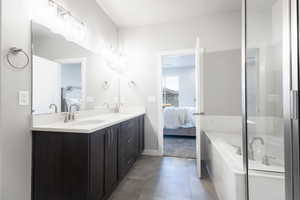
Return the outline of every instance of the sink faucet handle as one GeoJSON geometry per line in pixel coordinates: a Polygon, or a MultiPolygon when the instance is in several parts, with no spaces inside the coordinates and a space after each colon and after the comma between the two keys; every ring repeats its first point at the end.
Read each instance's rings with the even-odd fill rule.
{"type": "Polygon", "coordinates": [[[262,159],[262,164],[263,164],[268,166],[272,164],[270,164],[270,159],[276,160],[275,159],[277,158],[273,156],[269,156],[265,155],[262,159]]]}
{"type": "Polygon", "coordinates": [[[71,116],[71,120],[75,120],[75,112],[72,112],[71,116]]]}
{"type": "Polygon", "coordinates": [[[80,106],[76,104],[70,104],[69,109],[68,116],[70,121],[71,120],[75,120],[75,111],[72,110],[73,106],[74,108],[75,106],[78,112],[80,108],[80,106]]]}
{"type": "Polygon", "coordinates": [[[116,103],[114,109],[113,109],[115,113],[119,113],[121,108],[122,105],[123,107],[123,104],[121,103],[116,103]]]}
{"type": "Polygon", "coordinates": [[[232,145],[235,149],[236,147],[236,154],[241,155],[242,155],[242,148],[240,146],[236,145],[232,145]]]}
{"type": "Polygon", "coordinates": [[[70,122],[69,121],[69,113],[67,111],[65,114],[64,123],[70,122]]]}

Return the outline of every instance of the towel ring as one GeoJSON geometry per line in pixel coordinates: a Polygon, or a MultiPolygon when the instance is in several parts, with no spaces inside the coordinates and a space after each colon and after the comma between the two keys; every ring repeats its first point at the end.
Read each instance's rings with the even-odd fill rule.
{"type": "Polygon", "coordinates": [[[23,69],[27,67],[30,61],[30,59],[28,55],[24,50],[14,47],[13,47],[11,48],[10,48],[6,56],[7,61],[10,66],[16,69],[23,69]],[[25,56],[27,61],[26,60],[26,64],[19,66],[17,66],[11,62],[10,57],[11,55],[16,56],[21,53],[25,56]]]}

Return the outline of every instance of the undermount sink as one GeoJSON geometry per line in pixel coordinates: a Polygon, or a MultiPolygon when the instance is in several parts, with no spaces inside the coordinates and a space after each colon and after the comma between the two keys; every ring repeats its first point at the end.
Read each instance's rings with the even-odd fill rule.
{"type": "Polygon", "coordinates": [[[106,121],[104,120],[86,120],[82,121],[74,122],[73,125],[81,126],[84,125],[95,125],[100,124],[106,121]]]}

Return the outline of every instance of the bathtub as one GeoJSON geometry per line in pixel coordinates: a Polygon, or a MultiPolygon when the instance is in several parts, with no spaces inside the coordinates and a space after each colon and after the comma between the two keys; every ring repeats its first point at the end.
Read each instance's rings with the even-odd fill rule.
{"type": "MultiPolygon", "coordinates": [[[[203,150],[205,155],[204,158],[209,175],[212,180],[219,198],[219,200],[245,200],[245,178],[246,174],[243,169],[243,158],[238,147],[241,147],[241,137],[237,134],[228,134],[212,132],[206,132],[203,136],[203,150]]],[[[281,161],[273,164],[267,165],[262,164],[261,160],[249,161],[249,192],[250,200],[263,200],[268,199],[277,200],[281,200],[285,199],[285,194],[284,187],[285,183],[284,178],[284,170],[283,166],[280,166],[281,161]]],[[[272,140],[269,137],[267,141],[276,142],[276,139],[272,140]]],[[[279,155],[280,159],[282,159],[279,155]]]]}

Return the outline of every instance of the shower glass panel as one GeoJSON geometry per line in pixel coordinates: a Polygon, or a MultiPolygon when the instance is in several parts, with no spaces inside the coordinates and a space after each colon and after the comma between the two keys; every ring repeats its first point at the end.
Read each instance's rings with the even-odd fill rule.
{"type": "Polygon", "coordinates": [[[246,77],[247,123],[248,145],[248,182],[249,200],[263,200],[267,199],[278,200],[285,200],[285,184],[284,143],[283,94],[282,86],[283,60],[283,48],[282,44],[283,32],[283,4],[282,0],[246,0],[246,77]]]}

